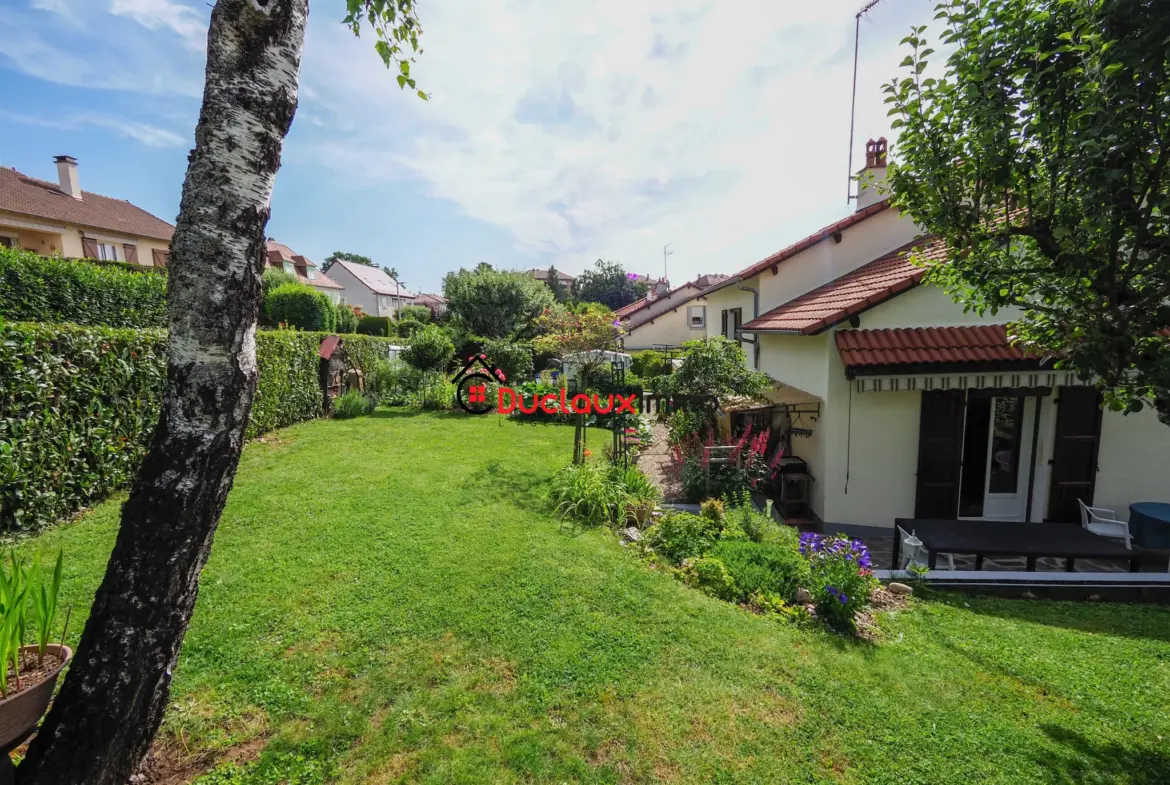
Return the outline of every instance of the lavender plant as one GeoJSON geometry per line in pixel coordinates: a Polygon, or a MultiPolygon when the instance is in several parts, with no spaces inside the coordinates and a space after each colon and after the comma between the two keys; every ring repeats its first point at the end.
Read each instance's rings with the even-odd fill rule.
{"type": "Polygon", "coordinates": [[[832,626],[849,631],[855,630],[857,612],[867,607],[877,582],[872,573],[872,561],[867,548],[862,541],[840,536],[828,537],[813,533],[806,533],[800,537],[800,551],[810,563],[812,578],[811,590],[818,616],[832,626]]]}

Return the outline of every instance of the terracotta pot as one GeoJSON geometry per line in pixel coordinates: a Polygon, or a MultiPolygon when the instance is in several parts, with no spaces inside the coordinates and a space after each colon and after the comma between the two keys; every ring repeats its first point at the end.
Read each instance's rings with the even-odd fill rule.
{"type": "Polygon", "coordinates": [[[645,504],[631,507],[630,512],[638,529],[644,529],[647,519],[654,508],[654,504],[645,504]]]}
{"type": "MultiPolygon", "coordinates": [[[[64,656],[64,661],[48,676],[35,686],[0,701],[0,748],[6,747],[23,736],[37,724],[48,708],[60,672],[71,659],[72,649],[55,644],[48,644],[45,651],[64,656]]],[[[20,650],[34,658],[38,650],[38,646],[25,646],[20,650]]]]}

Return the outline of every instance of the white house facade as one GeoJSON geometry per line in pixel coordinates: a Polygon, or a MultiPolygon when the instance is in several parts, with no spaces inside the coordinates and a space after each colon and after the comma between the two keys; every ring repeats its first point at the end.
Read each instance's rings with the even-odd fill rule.
{"type": "Polygon", "coordinates": [[[620,320],[625,333],[623,344],[628,351],[679,347],[687,341],[706,338],[708,329],[708,312],[706,300],[703,296],[704,290],[726,279],[725,275],[704,275],[662,295],[651,292],[646,297],[614,312],[620,320]]]}
{"type": "Polygon", "coordinates": [[[350,305],[360,306],[364,313],[373,316],[397,318],[399,310],[405,306],[414,304],[415,296],[381,269],[361,264],[338,260],[331,265],[328,271],[328,276],[342,287],[342,301],[350,305]]]}
{"type": "MultiPolygon", "coordinates": [[[[918,228],[868,189],[861,190],[858,211],[704,292],[708,314],[707,334],[741,338],[750,364],[776,380],[774,422],[791,430],[791,454],[804,460],[812,477],[811,510],[829,523],[892,527],[895,518],[972,519],[1076,522],[1079,518],[1078,500],[1113,509],[1124,519],[1132,502],[1170,500],[1170,431],[1150,409],[1129,416],[1102,409],[1097,391],[1042,357],[1030,357],[1009,343],[1006,325],[1019,313],[968,314],[943,291],[922,281],[922,269],[909,262],[911,254],[944,259],[946,251],[939,241],[918,237],[918,228]]],[[[868,163],[879,177],[885,171],[883,143],[868,163]]]]}

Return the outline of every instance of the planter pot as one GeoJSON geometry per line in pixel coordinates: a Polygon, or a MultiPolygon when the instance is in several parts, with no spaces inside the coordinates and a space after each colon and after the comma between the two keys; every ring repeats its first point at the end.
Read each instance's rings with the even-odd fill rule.
{"type": "Polygon", "coordinates": [[[644,504],[631,507],[630,514],[637,529],[644,529],[652,511],[653,511],[655,504],[644,504]]]}
{"type": "MultiPolygon", "coordinates": [[[[71,648],[49,643],[45,651],[65,657],[57,668],[36,685],[0,701],[0,749],[5,748],[25,735],[35,726],[46,711],[53,694],[60,672],[71,659],[72,653],[71,648]]],[[[20,650],[34,658],[38,650],[37,646],[26,646],[20,650]]]]}

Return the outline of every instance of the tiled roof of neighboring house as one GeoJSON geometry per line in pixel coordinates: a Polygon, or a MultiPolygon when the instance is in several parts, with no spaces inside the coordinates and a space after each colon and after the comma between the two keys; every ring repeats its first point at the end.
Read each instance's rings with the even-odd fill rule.
{"type": "Polygon", "coordinates": [[[13,169],[0,167],[0,210],[101,230],[106,230],[128,235],[169,241],[175,227],[126,201],[84,191],[80,200],[62,191],[58,184],[29,177],[13,169]]]}
{"type": "Polygon", "coordinates": [[[408,299],[416,297],[381,269],[376,267],[339,260],[334,263],[351,274],[376,294],[399,297],[408,299]]]}
{"type": "MultiPolygon", "coordinates": [[[[527,273],[538,280],[545,281],[548,279],[548,269],[533,268],[528,271],[527,273]]],[[[557,277],[564,282],[568,282],[570,283],[575,280],[575,277],[569,274],[559,270],[557,270],[557,277]]]]}
{"type": "Polygon", "coordinates": [[[633,302],[614,311],[615,316],[622,318],[638,310],[642,307],[647,304],[647,298],[643,297],[633,302]]]}
{"type": "Polygon", "coordinates": [[[272,267],[282,267],[285,261],[293,263],[297,278],[303,282],[318,288],[329,289],[343,289],[343,287],[330,279],[311,261],[302,255],[298,254],[288,246],[270,239],[266,241],[268,264],[272,267]],[[309,278],[306,271],[309,266],[316,270],[315,277],[309,278]]]}
{"type": "Polygon", "coordinates": [[[415,296],[415,304],[428,306],[432,305],[439,306],[447,305],[446,299],[438,295],[426,293],[421,293],[415,296]]]}
{"type": "Polygon", "coordinates": [[[670,306],[673,308],[694,298],[703,292],[704,288],[697,286],[695,282],[687,282],[675,289],[653,299],[643,298],[632,303],[614,312],[621,319],[625,319],[642,310],[650,307],[665,300],[670,300],[685,289],[695,289],[688,296],[675,302],[670,306]]]}
{"type": "Polygon", "coordinates": [[[910,262],[911,251],[917,251],[918,256],[934,261],[946,260],[946,246],[941,240],[926,238],[914,241],[818,288],[804,294],[748,322],[742,329],[746,331],[774,331],[798,333],[808,335],[816,334],[917,285],[926,271],[910,262]]]}
{"type": "Polygon", "coordinates": [[[723,288],[737,281],[750,278],[795,256],[805,250],[863,221],[888,209],[890,205],[888,200],[882,200],[859,210],[848,216],[815,232],[807,237],[748,267],[723,281],[713,285],[711,291],[723,288]]]}
{"type": "Polygon", "coordinates": [[[836,344],[843,363],[849,368],[913,364],[1014,362],[1032,359],[1022,350],[1009,343],[1005,325],[972,325],[974,326],[843,330],[835,333],[836,344]]]}
{"type": "Polygon", "coordinates": [[[720,274],[704,274],[696,279],[694,283],[701,288],[706,288],[721,283],[729,278],[731,276],[720,274]]]}

